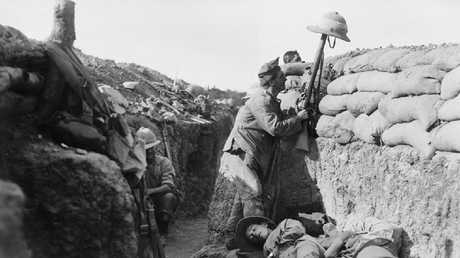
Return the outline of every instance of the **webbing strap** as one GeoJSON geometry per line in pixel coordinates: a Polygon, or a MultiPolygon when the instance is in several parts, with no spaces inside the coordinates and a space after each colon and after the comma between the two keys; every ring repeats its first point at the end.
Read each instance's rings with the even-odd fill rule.
{"type": "Polygon", "coordinates": [[[327,39],[328,43],[328,44],[331,49],[335,48],[336,43],[336,39],[334,36],[334,40],[332,44],[331,45],[330,37],[329,35],[327,39]]]}

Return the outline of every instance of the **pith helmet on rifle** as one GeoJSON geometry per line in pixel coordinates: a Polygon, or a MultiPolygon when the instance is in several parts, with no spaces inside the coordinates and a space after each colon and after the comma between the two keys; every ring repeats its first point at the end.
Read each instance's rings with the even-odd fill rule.
{"type": "Polygon", "coordinates": [[[318,25],[313,25],[307,26],[307,29],[313,32],[317,33],[324,34],[338,38],[343,40],[347,42],[351,42],[347,35],[348,31],[348,27],[344,17],[337,12],[329,12],[322,16],[318,25]]]}

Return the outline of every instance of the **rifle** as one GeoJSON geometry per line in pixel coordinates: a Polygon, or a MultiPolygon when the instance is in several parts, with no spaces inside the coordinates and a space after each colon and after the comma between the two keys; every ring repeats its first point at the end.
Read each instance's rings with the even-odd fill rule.
{"type": "Polygon", "coordinates": [[[307,110],[309,113],[309,118],[305,122],[303,131],[300,133],[296,143],[296,148],[310,153],[310,144],[311,140],[317,138],[318,136],[315,129],[317,119],[319,114],[319,110],[318,106],[319,102],[319,92],[320,88],[324,55],[324,48],[328,35],[322,34],[318,48],[315,55],[315,59],[312,72],[311,77],[306,88],[304,88],[303,98],[301,101],[301,108],[307,110]],[[320,70],[318,83],[315,88],[315,80],[317,76],[318,70],[320,70]]]}
{"type": "Polygon", "coordinates": [[[297,140],[295,148],[306,151],[307,153],[311,152],[311,144],[314,139],[318,137],[315,127],[316,127],[317,120],[320,114],[318,106],[319,102],[319,95],[321,84],[322,69],[324,65],[324,47],[327,39],[331,48],[335,48],[335,39],[338,38],[348,42],[351,40],[347,37],[348,28],[345,19],[338,12],[331,12],[325,14],[322,18],[322,20],[318,26],[307,26],[307,29],[313,32],[321,34],[320,42],[316,52],[311,77],[307,87],[304,89],[303,98],[300,102],[300,108],[308,111],[310,115],[309,119],[307,119],[304,129],[300,134],[297,140]],[[315,88],[315,80],[317,76],[318,70],[320,71],[317,85],[315,88]],[[330,37],[334,37],[334,41],[331,45],[330,37]]]}
{"type": "Polygon", "coordinates": [[[164,248],[160,242],[160,238],[157,224],[156,224],[154,208],[149,202],[146,197],[146,185],[145,176],[143,176],[137,186],[131,187],[137,208],[139,225],[138,226],[138,230],[140,239],[138,239],[139,243],[138,248],[138,257],[143,258],[146,248],[149,244],[153,253],[153,257],[160,258],[165,258],[164,248]],[[139,192],[139,197],[136,193],[137,189],[139,192]]]}

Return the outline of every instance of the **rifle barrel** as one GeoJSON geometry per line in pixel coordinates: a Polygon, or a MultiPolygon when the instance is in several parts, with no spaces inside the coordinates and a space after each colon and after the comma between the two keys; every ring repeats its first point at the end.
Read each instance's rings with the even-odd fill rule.
{"type": "Polygon", "coordinates": [[[305,102],[305,108],[311,101],[312,93],[317,73],[321,62],[321,58],[323,54],[324,48],[326,42],[327,36],[326,34],[322,34],[321,37],[319,45],[315,55],[315,59],[312,72],[311,78],[309,82],[308,87],[309,88],[305,89],[308,93],[307,95],[308,99],[305,102]]]}

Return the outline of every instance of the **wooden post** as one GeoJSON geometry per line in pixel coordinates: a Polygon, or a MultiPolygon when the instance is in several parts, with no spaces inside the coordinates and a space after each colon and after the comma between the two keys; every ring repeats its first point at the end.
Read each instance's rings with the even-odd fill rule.
{"type": "Polygon", "coordinates": [[[76,38],[75,33],[75,24],[74,20],[75,16],[75,2],[68,0],[56,0],[56,5],[54,11],[54,27],[48,40],[53,41],[67,47],[72,47],[74,42],[76,38]]]}

